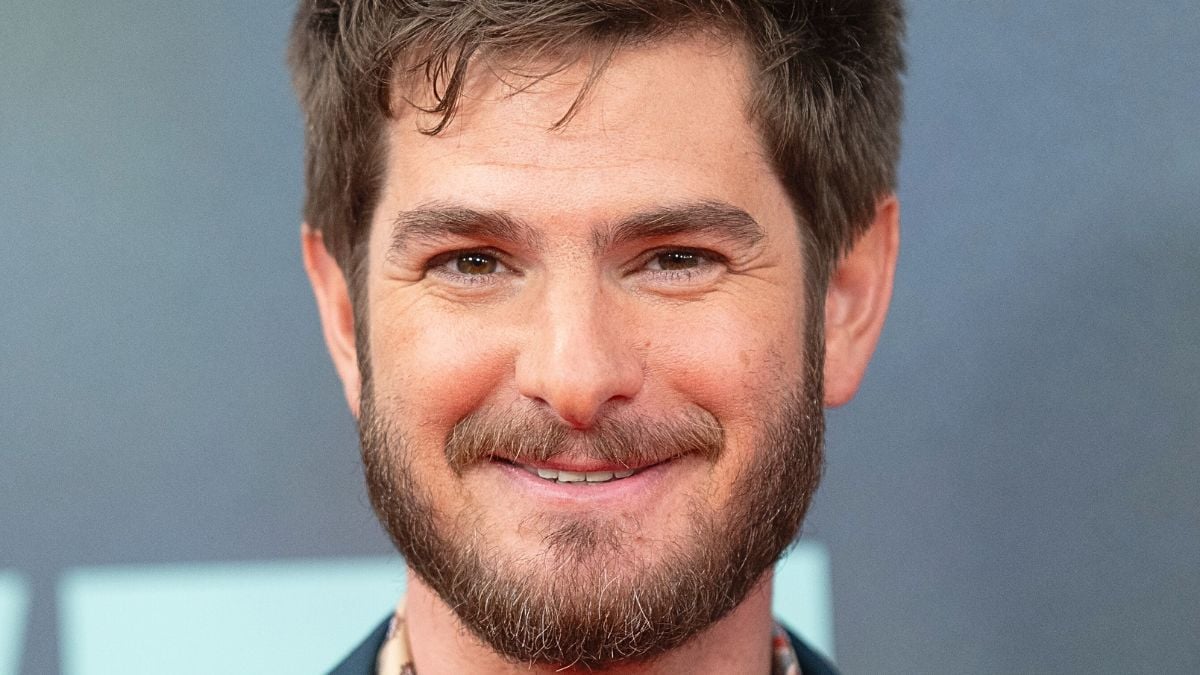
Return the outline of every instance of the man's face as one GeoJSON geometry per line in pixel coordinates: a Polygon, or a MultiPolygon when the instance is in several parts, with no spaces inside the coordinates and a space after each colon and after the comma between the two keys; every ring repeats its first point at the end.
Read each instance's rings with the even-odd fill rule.
{"type": "Polygon", "coordinates": [[[738,48],[680,40],[618,53],[569,123],[552,130],[574,99],[587,66],[561,72],[518,93],[481,67],[454,122],[437,137],[420,134],[433,120],[407,112],[390,124],[385,182],[369,235],[359,355],[364,377],[360,418],[372,500],[409,563],[477,635],[513,659],[602,663],[625,656],[640,657],[676,645],[737,605],[793,535],[815,486],[820,456],[820,355],[806,346],[805,263],[798,222],[746,116],[747,72],[738,48]]]}

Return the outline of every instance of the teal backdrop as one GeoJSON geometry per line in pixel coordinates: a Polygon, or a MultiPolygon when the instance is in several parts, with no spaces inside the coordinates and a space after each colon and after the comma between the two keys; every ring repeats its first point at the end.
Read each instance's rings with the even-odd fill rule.
{"type": "MultiPolygon", "coordinates": [[[[1200,109],[1200,4],[1194,0],[911,4],[904,157],[900,169],[904,240],[893,310],[858,400],[830,415],[827,474],[805,534],[827,546],[838,661],[847,673],[1200,673],[1200,109]]],[[[292,7],[286,0],[188,2],[0,2],[0,569],[19,574],[29,599],[18,621],[21,673],[59,670],[60,584],[77,568],[279,562],[386,555],[391,549],[369,510],[362,486],[354,430],[326,356],[298,254],[302,130],[281,56],[292,7]]]]}

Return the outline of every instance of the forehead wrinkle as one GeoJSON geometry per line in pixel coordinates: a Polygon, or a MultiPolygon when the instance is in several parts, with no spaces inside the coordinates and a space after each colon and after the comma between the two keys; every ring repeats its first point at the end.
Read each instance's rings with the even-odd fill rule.
{"type": "Polygon", "coordinates": [[[544,242],[541,233],[520,219],[507,212],[498,210],[480,210],[449,202],[438,201],[425,203],[413,209],[401,211],[393,220],[389,252],[392,256],[401,254],[416,241],[439,242],[451,237],[480,238],[514,243],[531,250],[539,250],[544,242]]]}
{"type": "Polygon", "coordinates": [[[742,209],[720,201],[697,201],[647,210],[628,216],[605,228],[594,230],[592,234],[592,246],[598,252],[631,241],[686,233],[699,234],[715,234],[748,248],[758,245],[765,237],[765,232],[755,219],[742,209]]]}

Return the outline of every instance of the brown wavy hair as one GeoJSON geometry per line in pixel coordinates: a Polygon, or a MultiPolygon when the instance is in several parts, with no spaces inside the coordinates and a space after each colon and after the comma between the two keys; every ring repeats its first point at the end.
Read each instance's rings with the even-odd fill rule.
{"type": "Polygon", "coordinates": [[[701,31],[745,43],[755,66],[750,112],[795,209],[815,263],[810,269],[822,281],[871,220],[878,198],[894,190],[900,140],[903,13],[899,0],[550,0],[300,0],[291,35],[289,61],[306,122],[306,193],[303,218],[322,233],[327,247],[354,287],[366,232],[382,185],[385,122],[396,115],[397,86],[425,86],[433,92],[433,104],[425,110],[441,116],[425,133],[437,134],[452,122],[470,64],[479,60],[548,63],[544,77],[590,56],[591,76],[559,124],[565,124],[613,53],[625,46],[644,44],[689,31],[701,31]]]}

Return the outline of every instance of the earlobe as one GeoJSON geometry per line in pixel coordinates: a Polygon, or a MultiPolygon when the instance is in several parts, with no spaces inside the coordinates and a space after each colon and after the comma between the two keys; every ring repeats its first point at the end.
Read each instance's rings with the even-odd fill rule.
{"type": "Polygon", "coordinates": [[[825,395],[824,404],[829,407],[843,405],[851,400],[859,387],[882,330],[890,300],[899,245],[899,204],[893,193],[879,199],[872,223],[837,264],[830,279],[826,297],[825,318],[826,357],[824,372],[825,395]]]}
{"type": "Polygon", "coordinates": [[[321,232],[305,224],[301,227],[301,243],[304,266],[312,287],[320,316],[324,337],[336,370],[343,384],[344,394],[352,413],[358,418],[361,380],[357,359],[353,307],[344,275],[336,260],[329,253],[325,246],[321,232]]]}

